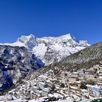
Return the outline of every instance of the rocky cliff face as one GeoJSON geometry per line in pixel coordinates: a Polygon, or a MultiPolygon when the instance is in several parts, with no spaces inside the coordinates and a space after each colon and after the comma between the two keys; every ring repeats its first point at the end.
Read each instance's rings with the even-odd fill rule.
{"type": "Polygon", "coordinates": [[[28,51],[25,47],[16,47],[18,46],[14,47],[5,45],[0,45],[0,83],[1,85],[0,90],[3,91],[8,88],[9,88],[14,84],[15,84],[23,78],[34,71],[35,70],[36,70],[44,66],[44,65],[41,60],[35,57],[35,55],[29,52],[28,51]]]}

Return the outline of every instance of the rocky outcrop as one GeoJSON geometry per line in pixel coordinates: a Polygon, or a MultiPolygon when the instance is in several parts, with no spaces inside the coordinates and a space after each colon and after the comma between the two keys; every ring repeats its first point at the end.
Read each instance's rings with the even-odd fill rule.
{"type": "Polygon", "coordinates": [[[44,65],[41,60],[35,57],[35,55],[29,52],[28,51],[25,47],[16,47],[18,46],[14,47],[5,45],[0,45],[0,82],[1,86],[0,91],[4,91],[4,90],[9,88],[14,84],[15,84],[19,81],[27,76],[27,75],[32,73],[33,71],[38,69],[44,66],[44,65]]]}

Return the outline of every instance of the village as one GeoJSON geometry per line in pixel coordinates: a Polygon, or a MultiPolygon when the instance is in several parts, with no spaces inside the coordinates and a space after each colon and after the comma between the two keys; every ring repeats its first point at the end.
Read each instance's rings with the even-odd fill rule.
{"type": "Polygon", "coordinates": [[[78,70],[73,71],[75,70],[68,71],[65,69],[62,70],[56,67],[52,71],[51,69],[47,72],[39,76],[35,76],[33,73],[29,80],[24,80],[23,79],[24,83],[17,87],[17,88],[10,91],[5,96],[5,97],[0,96],[0,102],[3,100],[12,102],[16,100],[17,100],[17,102],[21,102],[22,99],[22,102],[56,102],[56,101],[60,102],[65,102],[63,101],[61,100],[68,100],[66,102],[90,102],[95,99],[99,99],[102,98],[102,65],[97,64],[90,68],[85,70],[85,69],[78,70]],[[20,101],[19,100],[20,98],[20,101]]]}

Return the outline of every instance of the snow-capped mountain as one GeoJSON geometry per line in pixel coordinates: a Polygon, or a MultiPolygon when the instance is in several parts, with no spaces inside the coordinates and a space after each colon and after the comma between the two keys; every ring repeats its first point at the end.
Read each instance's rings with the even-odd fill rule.
{"type": "Polygon", "coordinates": [[[64,35],[57,37],[47,37],[37,38],[33,35],[32,34],[28,36],[22,36],[19,38],[18,38],[17,42],[14,43],[14,45],[22,45],[29,49],[31,51],[47,65],[57,61],[59,61],[63,58],[81,50],[87,47],[88,46],[89,46],[88,42],[83,40],[78,42],[76,41],[74,37],[73,37],[69,34],[64,35]]]}
{"type": "Polygon", "coordinates": [[[40,58],[45,64],[46,65],[48,65],[54,62],[59,61],[63,58],[65,58],[65,57],[70,55],[71,54],[75,53],[89,46],[88,42],[83,40],[79,41],[76,41],[74,37],[73,38],[70,34],[66,34],[58,37],[47,37],[37,38],[33,35],[31,34],[27,36],[21,36],[21,37],[17,39],[17,41],[11,44],[7,44],[7,45],[16,46],[23,46],[25,47],[30,51],[36,55],[36,57],[40,58]]]}

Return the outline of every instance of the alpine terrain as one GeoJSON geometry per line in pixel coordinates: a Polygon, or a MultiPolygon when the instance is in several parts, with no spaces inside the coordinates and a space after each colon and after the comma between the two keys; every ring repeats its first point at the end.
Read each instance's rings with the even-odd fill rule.
{"type": "Polygon", "coordinates": [[[15,41],[17,42],[11,43],[0,44],[0,67],[1,71],[0,76],[0,85],[1,83],[0,91],[1,95],[0,98],[0,102],[92,102],[96,99],[102,98],[102,44],[101,42],[93,45],[88,44],[88,42],[83,40],[79,41],[75,40],[76,39],[69,34],[68,34],[57,37],[49,37],[37,38],[33,35],[26,36],[22,36],[15,41]]]}

